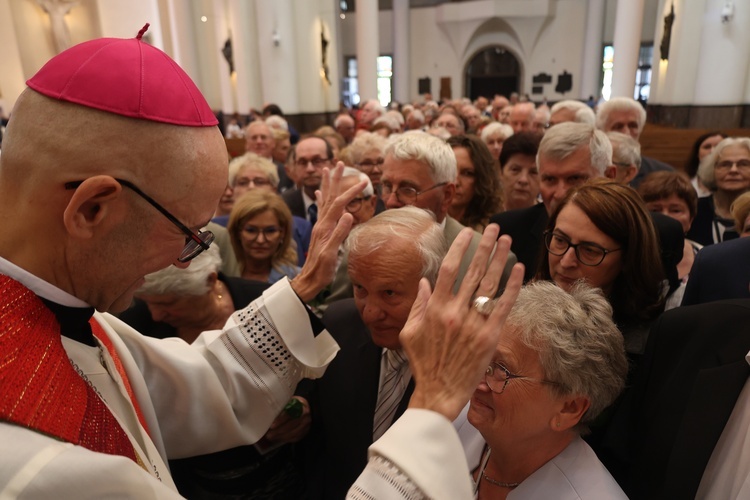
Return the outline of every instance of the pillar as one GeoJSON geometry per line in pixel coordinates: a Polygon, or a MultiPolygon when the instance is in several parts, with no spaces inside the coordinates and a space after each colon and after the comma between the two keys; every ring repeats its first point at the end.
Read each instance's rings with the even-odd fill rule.
{"type": "Polygon", "coordinates": [[[409,70],[410,66],[410,62],[409,25],[410,21],[409,14],[409,0],[393,0],[393,18],[394,40],[393,63],[393,99],[404,104],[410,100],[409,91],[409,83],[411,78],[409,70]]]}
{"type": "Polygon", "coordinates": [[[356,21],[356,38],[358,89],[361,102],[377,98],[377,58],[379,54],[379,13],[377,0],[366,0],[357,2],[356,21]]]}
{"type": "Polygon", "coordinates": [[[604,26],[605,8],[606,0],[588,0],[586,28],[582,57],[582,67],[580,99],[586,101],[590,95],[597,99],[601,91],[599,87],[602,68],[602,41],[604,26]]]}
{"type": "Polygon", "coordinates": [[[640,46],[640,37],[642,30],[642,23],[644,8],[644,0],[619,0],[617,4],[614,37],[614,61],[612,91],[612,97],[629,97],[633,99],[640,46]]]}

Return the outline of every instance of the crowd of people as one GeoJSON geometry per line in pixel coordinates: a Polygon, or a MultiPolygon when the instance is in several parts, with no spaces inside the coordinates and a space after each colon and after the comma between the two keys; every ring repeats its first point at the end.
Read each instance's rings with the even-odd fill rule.
{"type": "Polygon", "coordinates": [[[332,499],[399,498],[494,499],[745,498],[750,470],[743,448],[750,412],[750,339],[743,331],[750,318],[750,168],[750,139],[711,131],[687,146],[685,172],[640,152],[646,112],[639,102],[619,96],[597,105],[571,100],[539,105],[517,95],[437,102],[428,95],[408,105],[367,100],[316,130],[298,132],[273,103],[246,122],[239,114],[220,124],[191,80],[172,60],[142,40],[138,38],[87,41],[54,58],[30,79],[10,118],[0,153],[0,211],[10,215],[0,248],[0,498],[72,497],[332,499]],[[218,124],[228,139],[245,139],[246,153],[230,160],[218,124]]]}

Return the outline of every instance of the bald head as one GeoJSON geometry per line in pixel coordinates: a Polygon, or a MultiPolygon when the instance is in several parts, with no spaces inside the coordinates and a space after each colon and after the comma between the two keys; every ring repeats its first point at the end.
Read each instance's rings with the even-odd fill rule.
{"type": "Polygon", "coordinates": [[[126,307],[130,299],[127,290],[145,275],[167,266],[175,261],[185,243],[185,235],[158,211],[115,179],[123,179],[136,185],[188,227],[197,229],[208,221],[226,184],[227,156],[223,140],[216,127],[185,127],[130,118],[48,98],[28,88],[18,99],[5,135],[0,164],[0,212],[14,214],[6,227],[15,238],[0,238],[0,255],[41,278],[102,310],[126,307]],[[83,180],[78,188],[66,189],[65,183],[83,180]]]}

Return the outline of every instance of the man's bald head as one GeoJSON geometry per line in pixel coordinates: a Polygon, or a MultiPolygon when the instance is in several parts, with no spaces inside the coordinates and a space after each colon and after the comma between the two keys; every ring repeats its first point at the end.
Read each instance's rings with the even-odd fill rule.
{"type": "Polygon", "coordinates": [[[24,236],[0,239],[0,255],[32,273],[101,310],[120,310],[129,304],[131,290],[144,275],[170,265],[179,255],[186,238],[168,219],[115,179],[124,179],[139,187],[188,227],[197,230],[208,221],[226,184],[227,156],[223,138],[216,127],[186,127],[125,117],[49,98],[28,88],[18,99],[6,131],[0,163],[0,212],[13,214],[6,227],[11,234],[24,236]],[[66,189],[65,183],[84,180],[77,189],[66,189]],[[159,244],[165,238],[170,244],[159,244]]]}

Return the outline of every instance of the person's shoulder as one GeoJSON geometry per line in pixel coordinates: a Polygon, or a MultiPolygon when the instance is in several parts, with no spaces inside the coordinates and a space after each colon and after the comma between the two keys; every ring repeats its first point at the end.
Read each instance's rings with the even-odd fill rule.
{"type": "Polygon", "coordinates": [[[341,346],[356,344],[364,340],[370,339],[367,329],[362,320],[353,298],[347,298],[331,303],[323,314],[322,321],[328,331],[341,346]]]}
{"type": "Polygon", "coordinates": [[[726,263],[726,265],[739,264],[747,262],[747,258],[750,253],[750,238],[738,238],[723,242],[704,246],[697,254],[702,260],[711,259],[715,260],[720,259],[719,262],[726,263]]]}
{"type": "Polygon", "coordinates": [[[530,207],[506,211],[493,215],[490,219],[490,223],[495,223],[501,225],[501,232],[503,232],[503,225],[513,224],[517,223],[525,225],[529,221],[534,221],[542,216],[546,216],[546,209],[543,203],[539,203],[530,207]]]}
{"type": "Polygon", "coordinates": [[[271,286],[270,283],[245,279],[243,278],[226,276],[220,273],[219,278],[227,287],[233,300],[236,304],[239,302],[241,307],[245,307],[250,302],[260,297],[265,290],[271,286]]]}
{"type": "Polygon", "coordinates": [[[288,203],[295,201],[302,201],[302,196],[301,191],[295,187],[296,188],[289,189],[285,191],[281,194],[282,199],[288,203]]]}
{"type": "Polygon", "coordinates": [[[643,156],[641,160],[642,161],[641,170],[654,171],[660,171],[662,170],[671,171],[675,170],[673,166],[655,158],[643,156]]]}

